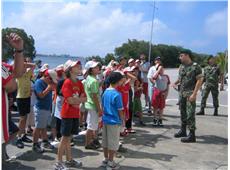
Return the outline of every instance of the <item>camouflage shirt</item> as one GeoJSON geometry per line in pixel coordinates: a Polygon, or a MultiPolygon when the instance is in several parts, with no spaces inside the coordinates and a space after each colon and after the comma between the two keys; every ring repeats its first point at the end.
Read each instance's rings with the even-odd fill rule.
{"type": "Polygon", "coordinates": [[[205,86],[214,87],[218,87],[218,86],[220,71],[219,67],[216,65],[213,66],[209,65],[205,67],[204,70],[204,80],[205,86]]]}
{"type": "Polygon", "coordinates": [[[194,88],[195,90],[196,83],[199,78],[203,77],[202,72],[202,70],[200,66],[196,63],[192,63],[189,65],[180,65],[179,72],[180,90],[180,95],[183,97],[188,97],[192,95],[194,88]]]}

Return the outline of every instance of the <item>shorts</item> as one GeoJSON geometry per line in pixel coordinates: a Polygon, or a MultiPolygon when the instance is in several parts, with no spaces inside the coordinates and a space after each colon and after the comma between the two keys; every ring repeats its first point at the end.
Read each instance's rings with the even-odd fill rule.
{"type": "Polygon", "coordinates": [[[30,108],[30,113],[28,115],[27,119],[26,126],[34,126],[35,122],[34,124],[34,118],[35,120],[34,115],[34,108],[32,105],[30,108]]]}
{"type": "Polygon", "coordinates": [[[155,87],[154,92],[152,98],[152,104],[153,108],[157,109],[161,109],[161,110],[165,108],[165,99],[161,92],[157,89],[155,87]]]}
{"type": "Polygon", "coordinates": [[[141,99],[139,98],[134,98],[133,105],[133,110],[134,114],[137,113],[141,113],[142,112],[142,108],[141,99]]]}
{"type": "Polygon", "coordinates": [[[143,82],[143,86],[142,84],[143,90],[143,95],[144,93],[147,97],[148,93],[148,82],[143,82]]]}
{"type": "Polygon", "coordinates": [[[61,135],[67,137],[68,137],[74,134],[78,134],[79,130],[79,119],[77,118],[62,118],[61,121],[61,135]]]}
{"type": "Polygon", "coordinates": [[[55,113],[55,106],[57,105],[53,104],[52,105],[52,112],[50,118],[49,116],[48,125],[50,128],[55,128],[56,126],[56,119],[54,115],[55,113]]]}
{"type": "Polygon", "coordinates": [[[93,110],[88,110],[87,119],[87,129],[92,130],[98,130],[99,118],[97,111],[93,110]]]}
{"type": "Polygon", "coordinates": [[[120,133],[121,126],[119,125],[107,125],[107,124],[103,126],[102,137],[102,144],[103,148],[108,148],[108,150],[110,150],[117,151],[119,147],[119,143],[120,133]]]}
{"type": "Polygon", "coordinates": [[[51,116],[51,112],[48,110],[41,110],[35,107],[34,107],[35,123],[35,128],[39,128],[43,129],[47,128],[49,117],[51,116]]]}
{"type": "Polygon", "coordinates": [[[16,100],[19,113],[20,116],[25,116],[30,113],[30,97],[28,98],[17,98],[16,100]]]}

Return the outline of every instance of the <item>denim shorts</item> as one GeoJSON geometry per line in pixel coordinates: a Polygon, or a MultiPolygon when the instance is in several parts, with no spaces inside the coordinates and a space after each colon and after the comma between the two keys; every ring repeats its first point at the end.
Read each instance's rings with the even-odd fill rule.
{"type": "Polygon", "coordinates": [[[49,110],[42,110],[35,107],[34,107],[35,123],[35,128],[47,128],[49,118],[51,117],[51,111],[49,110]]]}

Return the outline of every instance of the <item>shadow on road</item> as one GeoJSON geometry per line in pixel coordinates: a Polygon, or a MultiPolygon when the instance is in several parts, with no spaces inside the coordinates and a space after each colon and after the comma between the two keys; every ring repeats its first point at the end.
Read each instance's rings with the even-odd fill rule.
{"type": "Polygon", "coordinates": [[[210,144],[223,145],[227,145],[228,143],[228,139],[213,135],[205,135],[201,136],[197,136],[197,143],[204,144],[210,144]]]}
{"type": "Polygon", "coordinates": [[[4,163],[2,164],[2,168],[3,170],[7,170],[11,169],[14,170],[35,170],[36,168],[24,165],[19,162],[7,162],[9,163],[4,163]]]}

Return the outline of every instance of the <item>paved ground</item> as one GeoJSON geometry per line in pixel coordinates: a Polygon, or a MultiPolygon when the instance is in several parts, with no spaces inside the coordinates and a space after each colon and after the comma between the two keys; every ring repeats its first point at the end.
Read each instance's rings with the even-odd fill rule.
{"type": "MultiPolygon", "coordinates": [[[[208,104],[205,116],[196,116],[197,125],[197,129],[196,133],[197,137],[197,143],[185,144],[181,143],[180,140],[173,137],[174,133],[179,129],[180,119],[178,108],[176,104],[177,94],[175,90],[171,89],[170,93],[168,97],[167,104],[164,115],[165,115],[164,126],[163,128],[156,128],[152,126],[152,118],[145,113],[144,120],[148,125],[144,128],[137,125],[139,124],[134,125],[134,129],[138,132],[135,134],[131,134],[123,140],[125,149],[127,147],[127,152],[122,154],[122,158],[115,159],[122,165],[121,170],[150,170],[155,169],[166,170],[171,169],[175,170],[194,169],[210,170],[215,169],[227,169],[228,165],[228,136],[227,132],[228,118],[227,93],[226,91],[220,92],[220,116],[216,117],[212,116],[213,110],[212,105],[208,104]]],[[[12,170],[16,169],[21,170],[44,169],[53,169],[52,167],[55,162],[57,150],[52,151],[48,151],[43,154],[37,154],[31,151],[31,144],[27,145],[23,150],[17,149],[14,145],[10,144],[7,148],[10,156],[16,155],[17,157],[16,161],[2,165],[4,170],[12,170]]],[[[74,158],[79,159],[83,162],[83,167],[80,169],[91,170],[102,170],[105,169],[99,166],[103,157],[102,149],[95,151],[84,150],[84,136],[79,136],[73,149],[74,158]]],[[[176,75],[176,70],[167,70],[167,71],[174,82],[176,75]]],[[[197,98],[197,112],[199,109],[200,97],[197,98]]],[[[211,99],[209,96],[208,103],[211,103],[211,99]]]]}

